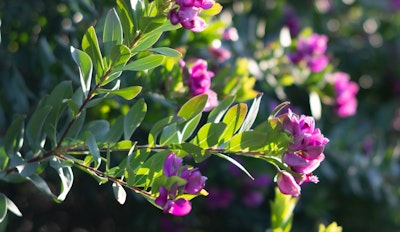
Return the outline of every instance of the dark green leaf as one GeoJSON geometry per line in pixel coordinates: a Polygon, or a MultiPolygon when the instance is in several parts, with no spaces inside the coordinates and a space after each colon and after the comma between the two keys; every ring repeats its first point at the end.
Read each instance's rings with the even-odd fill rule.
{"type": "Polygon", "coordinates": [[[124,130],[124,116],[122,115],[120,115],[115,121],[106,137],[104,141],[110,144],[113,144],[118,142],[121,138],[123,134],[124,130]]]}
{"type": "Polygon", "coordinates": [[[51,191],[47,184],[39,175],[35,174],[26,178],[31,181],[40,191],[48,196],[49,196],[55,200],[57,200],[57,196],[54,195],[51,191]]]}
{"type": "Polygon", "coordinates": [[[109,11],[105,19],[103,34],[103,40],[105,53],[106,55],[110,55],[111,54],[111,50],[115,45],[119,45],[122,44],[123,38],[123,34],[121,22],[119,18],[115,9],[114,8],[110,10],[109,11]]]}
{"type": "Polygon", "coordinates": [[[208,95],[206,94],[201,94],[203,95],[198,95],[192,98],[184,104],[178,112],[177,115],[186,119],[187,120],[188,120],[196,116],[201,113],[206,105],[208,97],[208,95]]]}
{"type": "Polygon", "coordinates": [[[174,49],[167,47],[156,47],[158,48],[153,48],[149,49],[150,51],[158,53],[166,56],[173,57],[182,57],[182,54],[178,51],[174,49]]]}
{"type": "Polygon", "coordinates": [[[219,103],[209,114],[207,122],[212,122],[217,123],[221,120],[223,116],[235,99],[235,95],[230,95],[220,102],[219,103]]]}
{"type": "Polygon", "coordinates": [[[100,166],[101,162],[100,150],[99,149],[97,145],[96,139],[92,133],[91,132],[87,132],[86,137],[86,142],[90,153],[93,157],[94,163],[94,168],[96,168],[96,169],[100,166]]]}
{"type": "Polygon", "coordinates": [[[90,131],[95,137],[96,139],[96,141],[105,141],[107,138],[107,134],[108,134],[110,130],[110,126],[108,121],[104,120],[95,120],[86,124],[82,132],[90,131]]]}
{"type": "Polygon", "coordinates": [[[5,147],[0,147],[0,172],[4,170],[8,167],[9,163],[9,157],[6,152],[4,148],[5,147]]]}
{"type": "Polygon", "coordinates": [[[82,40],[82,47],[85,52],[91,57],[92,61],[94,64],[95,69],[97,73],[97,78],[96,83],[98,83],[104,72],[105,67],[103,62],[103,58],[99,47],[99,44],[95,30],[93,26],[92,26],[90,27],[89,27],[82,40]]]}
{"type": "Polygon", "coordinates": [[[52,107],[50,106],[42,106],[44,107],[39,107],[33,114],[28,122],[26,132],[28,141],[31,146],[31,147],[34,152],[41,147],[42,140],[44,139],[43,136],[43,127],[47,117],[52,109],[52,107]]]}
{"type": "Polygon", "coordinates": [[[135,45],[131,50],[132,53],[145,51],[147,49],[154,45],[159,39],[162,34],[162,32],[154,32],[147,34],[140,38],[135,45]]]}
{"type": "Polygon", "coordinates": [[[136,27],[133,22],[133,17],[131,7],[128,6],[124,0],[117,0],[117,8],[116,10],[119,16],[121,23],[123,31],[124,37],[125,35],[124,42],[125,44],[129,43],[134,39],[136,27]]]}
{"type": "Polygon", "coordinates": [[[70,49],[72,57],[75,62],[78,66],[80,77],[81,88],[86,98],[90,90],[91,86],[92,75],[93,65],[91,57],[85,52],[82,51],[71,46],[70,49]]]}
{"type": "Polygon", "coordinates": [[[5,151],[9,156],[20,150],[23,144],[24,130],[24,116],[20,115],[16,115],[13,120],[9,128],[8,128],[4,138],[4,145],[5,151]]]}
{"type": "Polygon", "coordinates": [[[149,135],[148,142],[150,146],[155,146],[157,142],[158,135],[160,134],[163,129],[163,128],[172,123],[184,121],[184,119],[180,117],[169,116],[169,117],[162,119],[154,124],[150,131],[149,135]]]}
{"type": "Polygon", "coordinates": [[[73,174],[72,169],[69,165],[71,164],[66,165],[55,158],[53,158],[50,163],[51,167],[53,167],[57,172],[60,178],[61,182],[61,189],[60,193],[55,200],[60,201],[64,201],[71,188],[73,184],[74,177],[73,174]]]}
{"type": "Polygon", "coordinates": [[[121,71],[143,71],[148,69],[152,69],[160,65],[164,62],[165,58],[165,56],[161,55],[151,55],[143,58],[141,58],[132,62],[131,62],[124,66],[119,68],[116,68],[116,70],[121,71]]]}
{"type": "Polygon", "coordinates": [[[128,138],[129,140],[136,129],[137,129],[143,120],[146,114],[147,110],[147,106],[143,99],[140,99],[132,106],[126,115],[124,119],[124,139],[128,140],[128,138]]]}

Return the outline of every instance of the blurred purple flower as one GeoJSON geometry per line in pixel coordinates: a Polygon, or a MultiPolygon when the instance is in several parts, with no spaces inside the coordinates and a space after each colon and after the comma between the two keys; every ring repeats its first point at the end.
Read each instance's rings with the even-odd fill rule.
{"type": "Polygon", "coordinates": [[[211,54],[215,57],[216,57],[217,61],[221,63],[227,60],[231,57],[231,52],[228,50],[222,47],[219,47],[211,46],[209,50],[211,54]]]}
{"type": "Polygon", "coordinates": [[[211,188],[208,192],[209,192],[209,194],[207,198],[207,204],[209,208],[209,209],[214,210],[221,208],[227,208],[233,200],[234,196],[231,190],[229,189],[225,189],[211,188]]]}
{"type": "Polygon", "coordinates": [[[356,113],[358,103],[356,97],[359,89],[358,85],[354,82],[350,81],[350,78],[348,74],[343,72],[336,72],[326,76],[327,81],[332,83],[334,85],[335,103],[335,109],[338,116],[343,118],[351,116],[356,113]]]}
{"type": "Polygon", "coordinates": [[[261,205],[263,203],[264,199],[264,195],[261,191],[250,189],[245,192],[243,198],[242,197],[243,204],[247,206],[248,207],[257,207],[261,205]]]}
{"type": "Polygon", "coordinates": [[[291,36],[295,36],[299,33],[300,29],[300,23],[299,23],[301,20],[293,9],[293,8],[288,5],[286,5],[283,12],[284,16],[284,25],[288,27],[291,36]]]}
{"type": "Polygon", "coordinates": [[[389,0],[389,8],[392,10],[400,10],[400,0],[389,0]]]}
{"type": "Polygon", "coordinates": [[[289,59],[292,63],[297,64],[304,62],[307,66],[309,68],[314,72],[319,72],[323,70],[328,65],[329,61],[328,57],[324,54],[327,48],[328,37],[325,35],[320,35],[315,33],[308,37],[300,37],[297,42],[296,51],[287,55],[289,59]]]}
{"type": "Polygon", "coordinates": [[[223,33],[223,36],[222,36],[224,40],[231,41],[237,41],[239,38],[238,32],[236,28],[232,27],[228,27],[230,28],[226,28],[223,33]]]}
{"type": "Polygon", "coordinates": [[[183,159],[178,157],[173,153],[172,153],[170,154],[169,154],[164,162],[163,169],[164,173],[167,177],[176,176],[178,173],[178,169],[181,167],[183,159]]]}

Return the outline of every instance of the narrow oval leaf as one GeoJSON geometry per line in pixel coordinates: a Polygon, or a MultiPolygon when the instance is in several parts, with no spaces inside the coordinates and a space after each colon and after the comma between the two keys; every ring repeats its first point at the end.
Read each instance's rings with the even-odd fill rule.
{"type": "Polygon", "coordinates": [[[40,148],[42,140],[43,140],[42,136],[44,123],[45,123],[46,119],[50,112],[52,108],[51,106],[43,106],[45,107],[38,108],[33,114],[30,119],[28,123],[26,133],[27,131],[27,138],[33,150],[34,151],[35,151],[39,148],[40,148]]]}
{"type": "Polygon", "coordinates": [[[227,140],[231,138],[234,134],[241,126],[246,116],[247,110],[247,105],[243,103],[240,103],[230,108],[227,112],[223,119],[223,122],[227,125],[224,134],[222,142],[227,140]]]}
{"type": "Polygon", "coordinates": [[[256,151],[266,146],[268,139],[268,138],[267,134],[256,131],[246,131],[241,133],[240,133],[233,136],[231,140],[230,139],[227,148],[228,150],[233,152],[238,151],[256,151]]]}
{"type": "Polygon", "coordinates": [[[124,138],[125,140],[129,140],[134,132],[139,126],[143,120],[146,114],[147,110],[147,106],[144,100],[142,99],[141,99],[133,105],[125,116],[124,119],[124,138]]]}
{"type": "Polygon", "coordinates": [[[119,184],[114,182],[112,185],[114,195],[119,204],[123,205],[125,203],[127,194],[126,193],[125,189],[119,184]]]}
{"type": "Polygon", "coordinates": [[[96,81],[96,85],[104,73],[105,66],[104,68],[103,58],[100,49],[99,44],[95,30],[93,26],[90,26],[83,37],[82,42],[82,47],[85,52],[90,56],[93,62],[95,69],[96,70],[98,79],[96,81]]]}
{"type": "MultiPolygon", "coordinates": [[[[18,208],[12,200],[10,200],[6,195],[5,198],[6,196],[7,209],[17,216],[22,217],[22,214],[18,208]]],[[[1,205],[0,208],[1,210],[1,205]]],[[[1,223],[1,219],[0,221],[1,223]]]]}
{"type": "Polygon", "coordinates": [[[141,92],[142,88],[141,86],[133,86],[122,89],[118,89],[118,90],[111,91],[111,93],[122,97],[127,100],[132,100],[134,98],[141,92]]]}
{"type": "Polygon", "coordinates": [[[26,178],[31,181],[41,192],[51,197],[56,200],[57,200],[57,198],[51,191],[47,184],[39,175],[35,174],[26,178]]]}
{"type": "Polygon", "coordinates": [[[160,65],[164,62],[165,58],[165,56],[161,55],[150,55],[139,59],[129,63],[126,65],[120,68],[116,68],[116,70],[121,71],[143,71],[145,70],[154,68],[160,65]]]}
{"type": "Polygon", "coordinates": [[[94,168],[96,168],[96,169],[100,166],[101,162],[100,150],[99,149],[96,142],[96,139],[92,133],[88,132],[87,133],[86,137],[86,142],[90,153],[93,157],[94,163],[94,168]]]}
{"type": "Polygon", "coordinates": [[[105,19],[103,35],[103,40],[105,52],[106,55],[110,55],[113,46],[122,44],[123,36],[123,34],[121,22],[119,18],[115,9],[114,8],[110,10],[109,11],[105,19]]]}
{"type": "Polygon", "coordinates": [[[219,153],[215,153],[215,155],[226,160],[227,160],[240,169],[248,176],[253,180],[254,180],[254,177],[238,162],[234,159],[226,155],[219,153]]]}
{"type": "Polygon", "coordinates": [[[0,193],[0,223],[4,220],[7,214],[7,205],[6,196],[4,194],[0,193]]]}
{"type": "Polygon", "coordinates": [[[117,143],[120,140],[122,135],[123,135],[124,129],[124,116],[122,115],[120,115],[115,121],[112,126],[109,132],[106,137],[102,140],[100,140],[108,143],[111,144],[117,143]]]}
{"type": "Polygon", "coordinates": [[[163,146],[176,143],[180,143],[182,140],[182,136],[179,130],[178,129],[176,122],[165,127],[162,132],[160,138],[160,145],[163,146]]]}
{"type": "Polygon", "coordinates": [[[133,23],[133,17],[131,13],[132,11],[130,7],[126,4],[126,1],[122,0],[116,0],[117,6],[116,10],[120,19],[121,25],[123,30],[123,34],[125,35],[124,41],[126,44],[131,42],[133,39],[136,33],[134,33],[136,27],[133,23]]]}
{"type": "Polygon", "coordinates": [[[167,56],[172,57],[178,57],[178,58],[182,57],[182,54],[178,51],[174,49],[167,47],[159,47],[155,48],[152,48],[148,50],[167,56]]]}
{"type": "Polygon", "coordinates": [[[61,182],[61,189],[60,193],[55,200],[60,202],[65,200],[65,199],[71,188],[73,184],[74,176],[72,170],[72,169],[69,165],[71,164],[66,165],[62,163],[57,159],[53,158],[50,163],[50,166],[54,168],[57,172],[60,178],[61,182]]]}
{"type": "Polygon", "coordinates": [[[4,145],[5,151],[8,156],[10,156],[16,152],[21,148],[23,144],[24,130],[24,116],[20,115],[16,115],[18,116],[15,116],[10,126],[7,130],[6,134],[4,138],[4,145]]]}
{"type": "Polygon", "coordinates": [[[131,51],[132,51],[132,53],[144,51],[155,44],[159,39],[162,34],[162,32],[153,32],[144,36],[138,40],[136,44],[131,51]]]}
{"type": "Polygon", "coordinates": [[[182,141],[184,141],[190,137],[193,133],[197,127],[199,123],[201,118],[201,114],[198,114],[198,115],[187,121],[180,123],[179,126],[180,130],[182,134],[182,141]]]}
{"type": "Polygon", "coordinates": [[[151,129],[149,134],[148,141],[149,145],[152,146],[156,145],[157,141],[159,135],[163,129],[165,127],[170,124],[175,122],[179,122],[184,121],[184,119],[180,117],[169,116],[169,117],[162,119],[155,123],[151,129]]]}
{"type": "Polygon", "coordinates": [[[85,97],[87,97],[88,94],[90,90],[91,84],[93,65],[92,60],[88,54],[87,53],[75,48],[71,46],[70,49],[71,54],[73,59],[78,66],[80,77],[81,87],[85,97]]]}
{"type": "Polygon", "coordinates": [[[246,118],[242,125],[242,126],[239,131],[240,132],[242,132],[250,130],[258,114],[260,103],[261,103],[262,93],[261,93],[254,99],[252,104],[250,108],[246,118]]]}
{"type": "Polygon", "coordinates": [[[193,140],[194,145],[196,145],[202,148],[210,148],[219,143],[226,127],[226,124],[222,122],[218,123],[208,123],[202,126],[193,140]]]}
{"type": "Polygon", "coordinates": [[[201,94],[203,95],[199,95],[195,96],[187,101],[181,108],[178,112],[177,115],[186,119],[187,120],[188,120],[196,116],[201,113],[206,105],[208,99],[208,95],[206,94],[201,94]]]}

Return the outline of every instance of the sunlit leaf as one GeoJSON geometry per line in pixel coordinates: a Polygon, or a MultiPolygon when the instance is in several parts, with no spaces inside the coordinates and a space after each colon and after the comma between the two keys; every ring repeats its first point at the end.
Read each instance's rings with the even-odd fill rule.
{"type": "Polygon", "coordinates": [[[142,37],[138,40],[136,44],[131,50],[131,52],[139,52],[144,51],[154,45],[159,39],[162,34],[162,32],[153,32],[148,34],[147,34],[142,37]]]}
{"type": "Polygon", "coordinates": [[[219,153],[215,153],[215,155],[226,160],[227,160],[234,165],[240,169],[248,176],[253,180],[254,180],[254,177],[248,172],[246,168],[242,166],[239,162],[232,158],[226,155],[219,153]]]}
{"type": "Polygon", "coordinates": [[[164,62],[165,56],[161,55],[150,55],[131,62],[124,66],[119,68],[116,68],[116,70],[121,71],[143,71],[148,69],[152,69],[160,65],[164,62]]]}
{"type": "Polygon", "coordinates": [[[213,16],[219,14],[222,10],[222,5],[218,3],[214,3],[212,7],[209,9],[201,11],[200,15],[203,16],[213,16]]]}
{"type": "Polygon", "coordinates": [[[193,143],[198,146],[202,148],[210,148],[216,145],[221,141],[223,133],[226,127],[226,124],[222,122],[218,123],[208,123],[202,126],[199,130],[196,136],[193,140],[193,143]]]}
{"type": "Polygon", "coordinates": [[[231,138],[237,130],[241,127],[244,120],[246,116],[247,110],[247,105],[243,103],[240,103],[230,108],[227,112],[222,121],[226,124],[226,128],[224,132],[223,138],[223,142],[231,138]]]}
{"type": "Polygon", "coordinates": [[[54,158],[53,158],[50,163],[51,167],[53,167],[57,172],[60,178],[61,182],[61,189],[60,193],[55,200],[60,201],[64,201],[71,188],[73,184],[74,177],[71,166],[61,163],[58,159],[54,158]]]}
{"type": "Polygon", "coordinates": [[[103,39],[105,54],[109,56],[113,47],[113,46],[122,44],[123,36],[123,32],[121,22],[119,18],[115,9],[113,7],[107,14],[105,20],[103,34],[103,39]]]}
{"type": "Polygon", "coordinates": [[[190,119],[196,116],[201,113],[206,105],[208,97],[208,95],[206,94],[201,94],[203,95],[198,95],[193,97],[182,106],[178,112],[177,115],[186,119],[190,119]]]}
{"type": "Polygon", "coordinates": [[[131,7],[126,4],[126,1],[122,0],[117,0],[116,2],[117,6],[116,10],[120,19],[121,24],[123,31],[124,37],[124,43],[130,43],[133,39],[136,34],[135,35],[136,26],[133,22],[133,17],[131,7]]]}
{"type": "Polygon", "coordinates": [[[234,135],[232,139],[228,141],[227,149],[230,151],[256,151],[264,147],[267,143],[267,134],[255,131],[246,131],[241,133],[234,135]]]}
{"type": "MultiPolygon", "coordinates": [[[[10,200],[6,195],[5,198],[6,196],[7,209],[13,213],[13,214],[17,216],[22,217],[22,214],[18,208],[12,200],[10,200]]],[[[0,207],[1,209],[1,205],[0,207]]],[[[1,219],[0,221],[1,223],[1,219]]]]}
{"type": "Polygon", "coordinates": [[[90,26],[83,37],[82,42],[82,47],[85,52],[90,56],[95,68],[97,75],[96,83],[98,83],[104,72],[105,67],[104,64],[102,55],[100,49],[99,44],[95,30],[93,26],[90,26]]]}
{"type": "Polygon", "coordinates": [[[180,131],[178,131],[178,128],[176,123],[173,123],[163,128],[160,138],[160,145],[162,146],[171,144],[176,143],[180,143],[182,140],[182,136],[180,131]]]}
{"type": "Polygon", "coordinates": [[[91,86],[92,75],[93,65],[91,57],[85,52],[82,51],[71,46],[70,49],[71,54],[73,59],[78,66],[80,77],[80,79],[81,87],[85,97],[87,96],[90,90],[91,86]]]}
{"type": "Polygon", "coordinates": [[[223,100],[215,107],[213,109],[209,114],[208,117],[207,122],[212,122],[216,123],[220,121],[225,113],[234,101],[235,99],[235,95],[231,95],[229,96],[228,96],[223,100]]]}
{"type": "Polygon", "coordinates": [[[189,120],[178,124],[179,128],[179,129],[181,132],[181,141],[184,141],[190,137],[193,133],[197,127],[200,121],[202,115],[200,114],[198,114],[198,115],[189,120]]]}
{"type": "Polygon", "coordinates": [[[262,94],[259,94],[253,101],[253,102],[249,110],[246,118],[243,123],[241,129],[240,127],[239,132],[242,132],[250,130],[258,114],[259,108],[261,102],[262,94]]]}
{"type": "Polygon", "coordinates": [[[6,133],[4,139],[4,144],[5,152],[9,155],[11,155],[18,151],[22,147],[24,138],[24,116],[20,115],[16,115],[13,120],[6,133]]]}
{"type": "Polygon", "coordinates": [[[126,193],[125,189],[119,184],[115,182],[112,185],[114,195],[119,204],[123,205],[125,203],[127,194],[126,193]]]}
{"type": "Polygon", "coordinates": [[[173,57],[182,57],[182,54],[178,51],[174,49],[166,47],[156,47],[158,48],[153,48],[149,49],[150,51],[158,53],[166,56],[173,57]]]}
{"type": "Polygon", "coordinates": [[[160,134],[164,127],[165,127],[170,124],[175,122],[179,122],[184,121],[184,119],[180,117],[169,116],[169,117],[162,119],[155,123],[151,129],[149,134],[148,141],[149,145],[153,146],[156,145],[158,137],[159,133],[160,134]]]}

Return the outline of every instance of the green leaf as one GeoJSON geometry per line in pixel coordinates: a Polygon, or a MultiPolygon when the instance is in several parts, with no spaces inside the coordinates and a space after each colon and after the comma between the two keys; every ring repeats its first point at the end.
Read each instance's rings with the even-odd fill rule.
{"type": "Polygon", "coordinates": [[[98,141],[105,141],[107,137],[106,137],[110,130],[110,126],[108,121],[104,120],[95,120],[88,123],[87,122],[82,131],[84,134],[86,131],[90,131],[95,137],[97,142],[98,141]]]}
{"type": "Polygon", "coordinates": [[[134,173],[142,166],[149,156],[150,155],[150,151],[145,149],[134,150],[135,148],[133,145],[127,155],[127,162],[129,169],[133,171],[134,173]]]}
{"type": "Polygon", "coordinates": [[[222,5],[218,3],[214,3],[214,6],[213,4],[212,8],[205,10],[201,11],[200,15],[203,16],[213,16],[219,14],[222,10],[222,5]]]}
{"type": "Polygon", "coordinates": [[[85,52],[82,51],[71,46],[70,49],[71,54],[73,59],[78,66],[80,77],[81,88],[86,98],[90,90],[91,86],[92,75],[93,65],[91,57],[85,52]]]}
{"type": "Polygon", "coordinates": [[[140,99],[132,106],[126,115],[124,119],[124,139],[127,139],[126,140],[130,139],[135,130],[139,127],[145,116],[147,111],[147,106],[144,100],[140,99]]]}
{"type": "Polygon", "coordinates": [[[122,97],[127,100],[132,100],[134,98],[141,92],[142,88],[141,86],[131,86],[126,88],[112,91],[112,94],[114,94],[122,97]]]}
{"type": "Polygon", "coordinates": [[[28,141],[34,153],[42,146],[41,144],[43,141],[43,127],[46,121],[46,119],[53,107],[49,106],[42,106],[44,107],[39,107],[33,114],[28,122],[26,132],[28,141]]]}
{"type": "Polygon", "coordinates": [[[119,18],[115,9],[113,7],[107,14],[105,20],[103,34],[103,39],[105,54],[110,56],[112,48],[116,45],[118,45],[122,44],[123,38],[123,31],[120,19],[119,18]]]}
{"type": "Polygon", "coordinates": [[[184,118],[187,120],[188,120],[202,113],[203,110],[206,105],[208,99],[208,95],[206,94],[201,94],[203,95],[199,95],[195,96],[187,101],[181,108],[176,115],[184,118]]]}
{"type": "Polygon", "coordinates": [[[23,144],[24,136],[24,116],[20,115],[16,115],[13,119],[13,120],[9,128],[8,128],[4,138],[4,147],[5,151],[9,156],[16,153],[16,152],[20,150],[23,144]]]}
{"type": "Polygon", "coordinates": [[[4,194],[0,193],[0,224],[4,220],[7,214],[7,205],[6,196],[4,194]]]}
{"type": "Polygon", "coordinates": [[[178,58],[182,57],[182,54],[178,51],[174,49],[167,47],[156,47],[158,48],[153,48],[149,49],[150,51],[158,53],[166,56],[173,57],[178,57],[178,58]]]}
{"type": "Polygon", "coordinates": [[[227,160],[234,165],[240,169],[248,176],[253,180],[254,180],[254,178],[241,164],[234,159],[226,155],[219,153],[215,153],[215,155],[226,160],[227,160]]]}
{"type": "Polygon", "coordinates": [[[271,113],[269,119],[275,118],[283,108],[290,104],[290,102],[286,101],[279,104],[279,105],[275,107],[273,111],[271,113]]]}
{"type": "Polygon", "coordinates": [[[115,121],[112,126],[109,132],[106,137],[103,141],[108,143],[111,144],[117,143],[121,138],[124,131],[124,116],[122,115],[120,115],[115,121]]]}
{"type": "Polygon", "coordinates": [[[247,110],[247,105],[243,103],[240,103],[230,108],[227,112],[222,121],[226,124],[226,128],[221,142],[228,141],[241,126],[246,116],[247,110]]]}
{"type": "Polygon", "coordinates": [[[148,141],[149,145],[151,146],[155,146],[157,142],[158,136],[161,132],[163,129],[163,128],[172,123],[184,121],[184,119],[180,117],[169,116],[169,117],[162,119],[155,123],[151,129],[149,134],[148,141]]]}
{"type": "Polygon", "coordinates": [[[198,114],[198,115],[189,120],[178,124],[179,128],[179,131],[181,131],[181,141],[184,141],[190,137],[193,133],[197,127],[200,121],[202,115],[200,114],[198,114]]]}
{"type": "Polygon", "coordinates": [[[96,169],[100,166],[101,162],[100,150],[99,149],[96,142],[96,138],[94,136],[91,132],[87,132],[86,137],[86,142],[90,153],[93,157],[94,163],[94,168],[96,168],[96,169]]]}
{"type": "Polygon", "coordinates": [[[267,141],[268,137],[266,133],[256,132],[258,131],[247,131],[234,135],[232,139],[228,142],[227,148],[228,150],[233,152],[238,151],[257,151],[263,148],[267,143],[267,141]]]}
{"type": "Polygon", "coordinates": [[[95,30],[93,26],[92,26],[90,27],[89,27],[82,40],[82,47],[85,52],[90,56],[94,65],[97,75],[96,84],[98,83],[104,72],[105,67],[104,66],[102,55],[100,50],[98,41],[97,36],[95,30]]]}
{"type": "Polygon", "coordinates": [[[53,167],[57,172],[60,178],[61,182],[61,189],[60,193],[55,200],[60,202],[65,200],[65,199],[71,188],[73,184],[74,176],[72,170],[72,169],[69,165],[71,164],[66,164],[59,161],[57,158],[53,157],[53,158],[50,163],[51,167],[53,167]]]}
{"type": "Polygon", "coordinates": [[[132,53],[140,52],[145,51],[156,43],[159,39],[162,34],[162,32],[153,32],[145,35],[138,40],[135,45],[131,50],[132,53]]]}
{"type": "Polygon", "coordinates": [[[0,172],[6,169],[7,169],[8,165],[9,165],[10,159],[5,150],[4,147],[0,147],[0,172]]]}
{"type": "Polygon", "coordinates": [[[45,104],[52,107],[52,109],[48,116],[45,124],[44,129],[48,137],[53,143],[54,147],[58,142],[57,135],[58,122],[61,114],[66,105],[64,104],[65,100],[71,98],[73,93],[72,85],[72,81],[63,81],[54,88],[50,95],[46,98],[46,102],[45,104]]]}
{"type": "Polygon", "coordinates": [[[325,225],[321,224],[319,226],[318,232],[342,232],[342,229],[344,229],[335,222],[332,222],[332,223],[327,226],[329,227],[325,227],[325,225]]]}
{"type": "Polygon", "coordinates": [[[135,32],[136,28],[134,27],[136,27],[133,22],[133,17],[131,8],[126,4],[126,1],[122,0],[118,0],[116,1],[117,5],[117,9],[116,10],[120,19],[122,28],[123,29],[123,33],[125,37],[124,39],[124,43],[127,44],[131,42],[134,38],[136,34],[135,32]]]}
{"type": "Polygon", "coordinates": [[[49,196],[55,200],[57,200],[57,196],[54,195],[51,191],[47,184],[39,175],[35,174],[26,178],[31,181],[41,192],[49,196]]]}
{"type": "Polygon", "coordinates": [[[117,67],[123,65],[125,65],[127,62],[132,56],[132,55],[128,47],[124,45],[115,45],[117,46],[113,46],[111,50],[111,54],[110,59],[111,57],[112,65],[113,67],[117,67]]]}
{"type": "Polygon", "coordinates": [[[222,137],[224,131],[226,127],[226,124],[222,122],[218,123],[208,123],[202,126],[193,140],[193,144],[198,146],[202,148],[210,148],[218,144],[220,141],[222,137]]]}
{"type": "Polygon", "coordinates": [[[209,114],[208,117],[207,122],[211,122],[218,123],[222,118],[225,113],[234,101],[235,99],[235,95],[231,95],[229,96],[228,96],[223,100],[215,107],[213,109],[209,114]]]}
{"type": "Polygon", "coordinates": [[[161,55],[150,55],[145,57],[144,57],[129,63],[126,65],[122,67],[118,68],[116,68],[116,70],[121,71],[142,71],[155,68],[163,63],[165,59],[165,56],[161,55]]]}
{"type": "Polygon", "coordinates": [[[160,144],[161,146],[165,146],[170,144],[179,143],[182,141],[182,135],[178,129],[176,122],[163,128],[160,138],[160,144]]]}
{"type": "Polygon", "coordinates": [[[278,188],[275,188],[275,197],[274,201],[270,203],[271,209],[271,225],[272,231],[275,231],[290,232],[292,224],[293,215],[293,211],[296,205],[297,201],[298,198],[293,197],[289,195],[282,194],[278,188]]]}
{"type": "Polygon", "coordinates": [[[119,204],[123,205],[125,203],[127,194],[123,187],[119,184],[115,182],[112,185],[114,195],[119,204]]]}
{"type": "MultiPolygon", "coordinates": [[[[191,154],[195,161],[195,162],[199,163],[203,161],[209,157],[212,154],[205,151],[207,150],[202,149],[202,148],[191,143],[182,143],[180,144],[173,144],[172,147],[175,150],[182,150],[189,154],[191,154]]],[[[175,153],[177,153],[176,151],[175,153]]]]}
{"type": "Polygon", "coordinates": [[[242,132],[250,130],[258,114],[259,108],[261,101],[262,94],[259,94],[253,101],[246,118],[242,125],[242,126],[239,131],[240,132],[242,132]]]}

